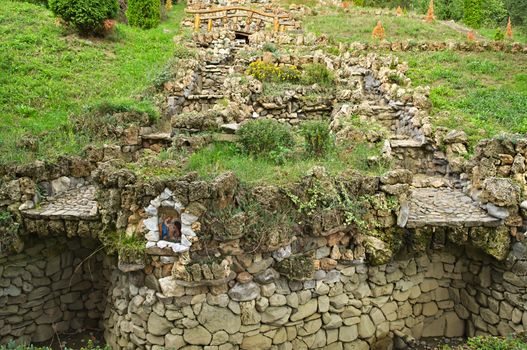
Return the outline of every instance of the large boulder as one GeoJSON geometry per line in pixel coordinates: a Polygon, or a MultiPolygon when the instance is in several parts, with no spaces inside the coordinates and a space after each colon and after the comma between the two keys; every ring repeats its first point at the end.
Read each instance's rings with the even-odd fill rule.
{"type": "Polygon", "coordinates": [[[520,187],[516,184],[509,178],[503,178],[491,177],[484,180],[483,184],[483,188],[480,199],[484,202],[489,202],[501,207],[510,206],[514,206],[519,204],[520,198],[520,187]]]}

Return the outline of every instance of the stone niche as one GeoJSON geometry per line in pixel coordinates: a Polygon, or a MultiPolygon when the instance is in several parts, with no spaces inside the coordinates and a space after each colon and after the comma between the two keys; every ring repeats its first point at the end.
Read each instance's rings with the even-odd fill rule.
{"type": "Polygon", "coordinates": [[[107,278],[103,253],[97,253],[100,243],[92,239],[36,237],[25,241],[26,247],[22,253],[0,258],[0,345],[13,340],[19,343],[40,342],[49,342],[57,333],[72,332],[86,328],[100,328],[105,307],[107,278]]]}

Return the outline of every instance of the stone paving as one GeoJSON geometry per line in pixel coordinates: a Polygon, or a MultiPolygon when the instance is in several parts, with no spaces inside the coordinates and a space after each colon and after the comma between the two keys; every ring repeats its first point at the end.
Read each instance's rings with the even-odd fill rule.
{"type": "Polygon", "coordinates": [[[97,218],[98,214],[98,207],[95,198],[96,186],[85,186],[78,188],[69,190],[50,198],[37,208],[23,211],[23,216],[30,218],[41,219],[63,219],[92,220],[97,218]]]}
{"type": "Polygon", "coordinates": [[[474,202],[471,198],[460,191],[447,188],[417,188],[412,190],[409,206],[409,213],[406,227],[411,228],[415,228],[427,226],[473,227],[480,226],[498,226],[502,221],[489,215],[474,202]]]}

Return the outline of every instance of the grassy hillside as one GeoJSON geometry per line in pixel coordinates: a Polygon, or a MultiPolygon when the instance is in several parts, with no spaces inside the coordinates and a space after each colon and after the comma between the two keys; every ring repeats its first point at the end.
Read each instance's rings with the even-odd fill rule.
{"type": "Polygon", "coordinates": [[[527,55],[521,54],[495,53],[491,52],[473,53],[447,51],[443,52],[396,53],[399,57],[408,62],[410,67],[408,74],[414,85],[429,85],[431,89],[431,100],[433,105],[434,125],[439,126],[465,130],[473,143],[479,139],[495,135],[502,132],[521,133],[527,133],[527,55]]]}
{"type": "Polygon", "coordinates": [[[37,5],[2,0],[0,15],[0,116],[0,163],[29,161],[38,158],[49,158],[65,152],[71,153],[81,150],[86,141],[74,133],[68,120],[69,115],[81,112],[86,106],[107,100],[131,99],[147,87],[173,54],[174,48],[173,38],[179,29],[179,23],[183,15],[184,3],[176,5],[166,21],[157,28],[145,31],[119,24],[114,36],[105,40],[94,38],[81,38],[60,26],[50,11],[37,5]]]}
{"type": "Polygon", "coordinates": [[[405,16],[396,18],[395,14],[383,15],[378,14],[379,10],[368,8],[354,8],[346,12],[342,9],[335,9],[326,13],[322,11],[316,16],[309,16],[305,18],[303,22],[305,29],[319,35],[324,33],[338,42],[372,42],[372,31],[378,21],[381,21],[385,30],[386,40],[391,41],[401,41],[405,40],[426,41],[464,40],[465,36],[437,21],[433,23],[426,23],[420,18],[416,18],[405,16]]]}

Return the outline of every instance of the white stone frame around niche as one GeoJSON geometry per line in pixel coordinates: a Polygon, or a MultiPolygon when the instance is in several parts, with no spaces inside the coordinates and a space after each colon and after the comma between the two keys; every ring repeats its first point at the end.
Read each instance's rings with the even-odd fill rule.
{"type": "Polygon", "coordinates": [[[173,193],[170,189],[166,188],[159,196],[152,200],[147,208],[144,210],[149,217],[143,221],[146,231],[145,238],[147,239],[146,248],[158,247],[162,249],[167,247],[172,249],[176,253],[180,253],[188,251],[192,245],[192,242],[198,238],[195,232],[192,228],[192,225],[198,221],[198,217],[192,214],[185,213],[183,205],[178,201],[173,198],[173,193]],[[169,208],[174,209],[179,213],[181,222],[181,243],[172,242],[160,239],[158,224],[159,224],[159,208],[169,208]]]}

